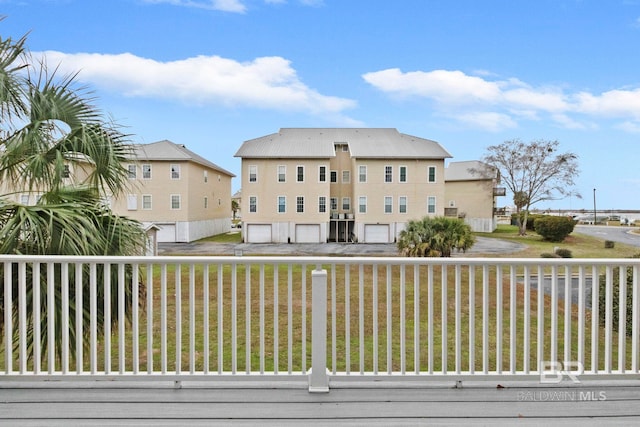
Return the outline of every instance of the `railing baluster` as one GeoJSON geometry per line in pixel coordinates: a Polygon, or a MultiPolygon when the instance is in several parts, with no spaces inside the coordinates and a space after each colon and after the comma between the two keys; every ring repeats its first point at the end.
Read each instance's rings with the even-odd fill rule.
{"type": "Polygon", "coordinates": [[[537,346],[536,368],[538,372],[542,372],[542,365],[545,361],[544,350],[544,307],[545,303],[544,292],[544,271],[542,266],[538,266],[537,273],[537,346]]]}
{"type": "Polygon", "coordinates": [[[307,371],[307,264],[302,264],[301,275],[301,344],[301,372],[306,375],[307,371]]]}
{"type": "Polygon", "coordinates": [[[599,353],[598,349],[599,325],[599,280],[597,266],[592,266],[592,273],[591,271],[592,282],[591,289],[592,293],[591,318],[591,372],[596,373],[599,371],[599,353]]]}
{"type": "Polygon", "coordinates": [[[577,336],[578,342],[578,360],[581,375],[584,371],[585,363],[585,282],[586,278],[584,265],[580,265],[578,268],[578,328],[577,336]]]}
{"type": "Polygon", "coordinates": [[[516,300],[517,284],[516,269],[514,265],[510,265],[510,278],[509,282],[510,290],[509,302],[510,324],[510,331],[509,354],[510,358],[509,363],[509,370],[511,374],[515,374],[517,370],[516,360],[517,352],[517,336],[516,319],[517,311],[516,300]]]}
{"type": "Polygon", "coordinates": [[[618,322],[618,371],[624,374],[626,366],[625,360],[626,358],[626,336],[627,296],[627,266],[620,265],[619,268],[619,282],[618,322]]]}
{"type": "Polygon", "coordinates": [[[393,370],[392,363],[393,350],[392,349],[393,340],[392,317],[392,297],[393,299],[392,290],[391,265],[387,264],[386,267],[386,333],[387,337],[386,360],[387,373],[391,374],[393,370]]]}
{"type": "Polygon", "coordinates": [[[75,319],[75,331],[76,341],[75,345],[76,359],[76,373],[81,374],[83,371],[83,338],[84,334],[83,325],[84,303],[83,290],[83,264],[80,262],[75,262],[75,307],[74,311],[75,319]]]}
{"type": "MultiPolygon", "coordinates": [[[[56,349],[55,344],[55,323],[56,319],[55,312],[55,291],[54,268],[54,262],[47,262],[47,273],[46,275],[47,285],[47,345],[48,365],[47,367],[49,375],[55,372],[55,353],[56,349]]],[[[12,348],[8,344],[7,349],[12,348]]],[[[11,328],[7,328],[7,330],[11,330],[11,328]]],[[[10,321],[8,324],[11,325],[10,321]]]]}
{"type": "Polygon", "coordinates": [[[482,306],[483,310],[482,331],[483,337],[482,348],[483,368],[482,370],[485,375],[489,372],[489,314],[490,307],[489,302],[489,266],[485,264],[483,268],[482,276],[483,280],[483,297],[482,306]]]}
{"type": "Polygon", "coordinates": [[[203,374],[210,374],[210,337],[211,333],[210,326],[210,289],[209,274],[210,264],[204,264],[202,273],[203,279],[203,354],[203,374]]]}
{"type": "Polygon", "coordinates": [[[196,334],[196,325],[195,300],[196,302],[195,293],[195,264],[189,264],[189,373],[194,374],[195,372],[196,342],[195,338],[196,334]]]}
{"type": "Polygon", "coordinates": [[[139,264],[132,264],[132,315],[131,313],[132,321],[132,374],[138,374],[140,365],[139,360],[139,295],[140,291],[139,264]]]}
{"type": "Polygon", "coordinates": [[[224,306],[223,293],[223,265],[218,263],[217,268],[217,370],[218,374],[222,373],[224,369],[223,364],[224,340],[223,317],[224,306]]]}
{"type": "Polygon", "coordinates": [[[531,343],[531,292],[530,269],[529,265],[525,265],[523,273],[524,277],[524,295],[523,318],[523,371],[526,375],[530,373],[531,343]]]}
{"type": "Polygon", "coordinates": [[[90,353],[90,370],[92,375],[96,374],[98,369],[98,365],[97,342],[98,338],[97,325],[97,310],[98,306],[97,297],[97,264],[93,261],[90,265],[89,275],[90,273],[90,353]]]}
{"type": "Polygon", "coordinates": [[[459,264],[455,266],[455,372],[459,374],[461,372],[462,360],[462,330],[461,325],[462,321],[461,300],[461,296],[462,292],[461,287],[461,267],[459,264]]]}
{"type": "Polygon", "coordinates": [[[573,361],[571,353],[571,347],[572,335],[571,331],[572,309],[571,311],[572,303],[572,277],[570,268],[565,265],[565,275],[564,282],[565,280],[564,301],[564,340],[563,344],[564,354],[564,365],[567,366],[573,361]]]}
{"type": "Polygon", "coordinates": [[[428,356],[427,354],[428,362],[428,373],[433,375],[434,371],[434,296],[434,272],[433,265],[429,263],[427,273],[427,303],[428,317],[427,346],[428,356]]]}
{"type": "Polygon", "coordinates": [[[503,366],[502,362],[503,348],[503,292],[502,269],[502,265],[496,265],[496,371],[498,374],[502,373],[503,366]]]}
{"type": "Polygon", "coordinates": [[[273,268],[273,340],[273,371],[276,375],[279,371],[279,297],[278,299],[279,293],[278,285],[279,283],[279,265],[274,263],[273,268]]]}
{"type": "Polygon", "coordinates": [[[613,325],[613,266],[606,266],[606,277],[605,281],[606,285],[605,292],[605,344],[604,367],[605,373],[610,373],[612,368],[612,343],[613,339],[612,335],[613,325]]]}
{"type": "Polygon", "coordinates": [[[558,326],[558,277],[557,266],[553,264],[551,271],[551,325],[550,336],[551,352],[549,361],[554,362],[558,360],[558,344],[557,340],[558,326]]]}
{"type": "Polygon", "coordinates": [[[237,351],[237,321],[238,323],[237,314],[237,263],[232,263],[231,280],[231,370],[233,374],[237,374],[237,360],[238,356],[237,351]]]}
{"type": "Polygon", "coordinates": [[[149,263],[147,265],[147,282],[146,286],[147,304],[146,311],[147,333],[147,352],[146,356],[147,372],[149,374],[153,373],[153,358],[154,354],[153,349],[154,336],[153,332],[154,320],[153,311],[154,313],[153,296],[154,295],[153,288],[153,264],[149,263]]]}
{"type": "Polygon", "coordinates": [[[468,290],[469,300],[468,304],[469,320],[469,329],[468,333],[469,349],[469,362],[468,369],[471,374],[475,373],[475,268],[473,265],[469,265],[468,270],[468,290]]]}
{"type": "Polygon", "coordinates": [[[420,373],[421,369],[421,365],[420,361],[421,357],[420,344],[420,273],[420,264],[414,264],[414,320],[413,318],[414,326],[414,372],[416,375],[420,373]]]}
{"type": "Polygon", "coordinates": [[[125,364],[125,277],[124,264],[120,263],[118,266],[118,274],[117,278],[118,282],[117,290],[118,294],[118,363],[118,372],[122,375],[126,370],[125,364]]]}
{"type": "Polygon", "coordinates": [[[26,271],[27,271],[25,262],[20,262],[18,265],[18,284],[19,282],[18,291],[18,311],[19,315],[18,319],[19,323],[19,370],[20,374],[25,374],[27,371],[27,312],[26,271]]]}
{"type": "Polygon", "coordinates": [[[331,348],[332,360],[331,364],[332,366],[331,370],[334,375],[337,371],[337,319],[336,315],[337,313],[336,278],[336,264],[332,264],[331,267],[331,335],[331,348]]]}
{"type": "Polygon", "coordinates": [[[69,371],[69,267],[67,262],[61,264],[61,276],[60,280],[61,300],[61,309],[60,313],[61,315],[60,321],[61,325],[61,368],[62,374],[67,374],[69,371]]]}
{"type": "Polygon", "coordinates": [[[259,335],[260,343],[260,350],[259,354],[260,362],[260,374],[265,374],[265,273],[264,264],[260,264],[259,289],[259,300],[260,336],[259,335]]]}
{"type": "Polygon", "coordinates": [[[441,373],[446,374],[448,369],[447,363],[448,361],[448,340],[447,329],[448,327],[447,322],[448,304],[447,279],[447,265],[440,265],[441,275],[441,348],[441,373]]]}
{"type": "Polygon", "coordinates": [[[33,338],[33,369],[35,374],[40,374],[42,367],[42,360],[41,331],[41,263],[34,260],[33,265],[32,289],[33,287],[33,338]]]}
{"type": "Polygon", "coordinates": [[[161,318],[160,320],[161,326],[160,341],[161,371],[162,375],[167,373],[167,264],[163,263],[161,266],[161,276],[160,281],[161,281],[160,304],[160,314],[161,318]]]}
{"type": "Polygon", "coordinates": [[[174,289],[175,295],[175,370],[176,374],[180,374],[182,371],[182,323],[183,325],[182,316],[182,282],[181,278],[182,272],[182,263],[176,263],[174,275],[175,279],[174,289]]]}

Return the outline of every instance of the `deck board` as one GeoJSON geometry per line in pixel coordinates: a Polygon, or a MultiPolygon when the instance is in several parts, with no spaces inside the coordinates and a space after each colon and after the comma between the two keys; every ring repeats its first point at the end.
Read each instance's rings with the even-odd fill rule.
{"type": "Polygon", "coordinates": [[[438,388],[333,388],[330,393],[315,394],[299,388],[254,389],[189,387],[178,388],[154,387],[149,388],[49,386],[14,387],[0,383],[0,425],[179,425],[188,421],[190,425],[256,425],[294,425],[298,424],[333,425],[355,424],[386,425],[412,425],[431,422],[443,425],[470,424],[480,425],[543,424],[552,420],[554,424],[596,424],[600,426],[640,423],[640,390],[637,386],[605,385],[578,387],[507,387],[498,389],[494,387],[438,388]]]}

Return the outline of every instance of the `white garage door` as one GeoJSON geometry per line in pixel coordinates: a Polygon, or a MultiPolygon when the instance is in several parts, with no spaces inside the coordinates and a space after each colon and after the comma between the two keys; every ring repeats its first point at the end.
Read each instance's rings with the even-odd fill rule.
{"type": "Polygon", "coordinates": [[[249,224],[247,227],[247,237],[246,239],[247,243],[269,243],[272,241],[271,230],[271,225],[267,224],[249,224]]]}
{"type": "Polygon", "coordinates": [[[370,224],[365,226],[365,240],[364,238],[365,243],[389,243],[389,224],[370,224]]]}
{"type": "Polygon", "coordinates": [[[317,224],[297,224],[295,230],[296,243],[320,243],[320,226],[317,224]]]}
{"type": "Polygon", "coordinates": [[[157,242],[176,242],[176,224],[158,224],[154,224],[159,228],[157,231],[157,242]]]}

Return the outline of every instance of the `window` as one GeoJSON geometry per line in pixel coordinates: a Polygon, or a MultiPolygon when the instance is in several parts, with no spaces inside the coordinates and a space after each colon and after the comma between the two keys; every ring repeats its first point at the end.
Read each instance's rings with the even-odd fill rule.
{"type": "Polygon", "coordinates": [[[285,213],[286,211],[286,197],[284,196],[278,196],[278,213],[285,213]]]}
{"type": "Polygon", "coordinates": [[[321,213],[326,213],[326,197],[324,196],[319,196],[318,203],[318,212],[321,213]]]}
{"type": "Polygon", "coordinates": [[[249,165],[249,182],[257,182],[257,166],[255,165],[249,165]]]}
{"type": "Polygon", "coordinates": [[[344,152],[348,152],[348,146],[349,145],[345,144],[343,145],[342,146],[342,151],[344,152]]]}
{"type": "Polygon", "coordinates": [[[385,166],[385,180],[384,182],[388,183],[392,182],[393,168],[392,166],[385,166]]]}
{"type": "Polygon", "coordinates": [[[170,165],[171,175],[171,179],[180,179],[180,165],[176,164],[172,164],[170,165]]]}
{"type": "Polygon", "coordinates": [[[145,210],[151,210],[152,208],[152,196],[150,195],[143,195],[142,198],[142,209],[145,210]]]}
{"type": "Polygon", "coordinates": [[[367,197],[365,196],[360,196],[359,199],[359,213],[366,213],[367,209],[367,197]]]}
{"type": "Polygon", "coordinates": [[[278,165],[278,176],[277,178],[278,182],[286,182],[286,165],[278,165]]]}
{"type": "Polygon", "coordinates": [[[70,176],[70,166],[68,165],[63,165],[62,178],[69,178],[70,176]]]}
{"type": "Polygon", "coordinates": [[[337,183],[337,171],[333,170],[331,171],[330,172],[330,177],[331,183],[337,183]]]}
{"type": "Polygon", "coordinates": [[[367,181],[367,166],[363,165],[362,165],[360,166],[359,167],[359,182],[363,183],[367,181]]]}
{"type": "Polygon", "coordinates": [[[400,166],[399,171],[399,182],[407,182],[407,167],[405,166],[400,166]]]}
{"type": "Polygon", "coordinates": [[[436,212],[436,197],[434,196],[429,196],[427,202],[427,213],[432,214],[436,212]]]}
{"type": "Polygon", "coordinates": [[[180,195],[172,195],[170,196],[171,202],[171,209],[174,210],[179,210],[181,207],[181,199],[180,195]]]}
{"type": "Polygon", "coordinates": [[[428,169],[428,176],[427,181],[430,183],[435,183],[436,181],[436,167],[434,166],[429,166],[428,169]]]}
{"type": "Polygon", "coordinates": [[[143,164],[142,167],[143,179],[151,179],[152,175],[151,173],[152,169],[151,164],[143,164]]]}
{"type": "Polygon", "coordinates": [[[297,182],[304,182],[304,166],[297,166],[297,175],[296,173],[297,178],[297,182]]]}
{"type": "Polygon", "coordinates": [[[407,213],[407,197],[405,196],[400,196],[399,199],[399,213],[407,213]]]}
{"type": "Polygon", "coordinates": [[[326,182],[326,166],[319,166],[319,182],[326,182]]]}
{"type": "Polygon", "coordinates": [[[204,182],[207,183],[208,181],[208,171],[206,170],[204,170],[203,173],[204,182]]]}
{"type": "Polygon", "coordinates": [[[129,164],[131,165],[128,165],[128,178],[131,179],[136,179],[136,167],[137,166],[129,164]]]}
{"type": "Polygon", "coordinates": [[[332,211],[336,211],[338,208],[337,198],[333,197],[331,197],[330,200],[330,208],[332,211]]]}
{"type": "Polygon", "coordinates": [[[250,196],[249,199],[249,212],[253,213],[257,212],[257,197],[255,196],[250,196]]]}
{"type": "Polygon", "coordinates": [[[130,210],[137,210],[137,195],[136,195],[131,194],[127,195],[127,209],[130,210]]]}
{"type": "Polygon", "coordinates": [[[296,212],[299,213],[303,213],[304,211],[304,197],[302,196],[297,196],[296,199],[296,212]]]}
{"type": "Polygon", "coordinates": [[[384,201],[384,212],[387,213],[392,213],[392,197],[390,196],[385,196],[384,201]]]}
{"type": "Polygon", "coordinates": [[[204,208],[207,209],[208,207],[208,197],[205,196],[204,199],[204,208]]]}
{"type": "Polygon", "coordinates": [[[29,205],[30,196],[28,194],[24,194],[20,196],[20,203],[23,205],[29,205]]]}
{"type": "Polygon", "coordinates": [[[345,183],[350,183],[350,171],[348,170],[343,170],[342,173],[342,182],[345,183]]]}
{"type": "Polygon", "coordinates": [[[343,197],[342,200],[342,210],[346,211],[350,211],[350,197],[343,197]]]}

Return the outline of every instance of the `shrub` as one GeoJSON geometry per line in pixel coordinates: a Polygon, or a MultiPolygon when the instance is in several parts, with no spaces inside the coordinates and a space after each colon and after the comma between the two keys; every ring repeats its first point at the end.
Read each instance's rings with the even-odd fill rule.
{"type": "Polygon", "coordinates": [[[615,244],[615,242],[610,240],[605,240],[604,244],[604,248],[609,249],[610,249],[614,248],[615,244]]]}
{"type": "Polygon", "coordinates": [[[541,253],[541,258],[559,258],[559,255],[558,255],[554,253],[541,253]]]}
{"type": "Polygon", "coordinates": [[[555,250],[555,254],[562,258],[572,258],[572,254],[571,250],[562,248],[559,248],[555,250]]]}
{"type": "Polygon", "coordinates": [[[534,222],[535,231],[542,236],[544,240],[555,242],[562,242],[573,230],[576,222],[572,219],[567,217],[553,216],[541,216],[543,217],[536,218],[534,222]]]}

